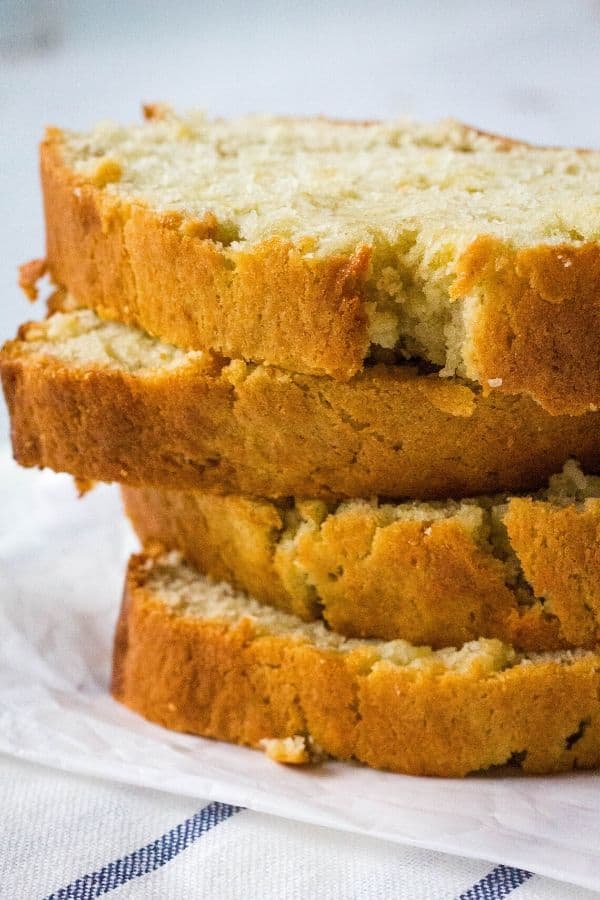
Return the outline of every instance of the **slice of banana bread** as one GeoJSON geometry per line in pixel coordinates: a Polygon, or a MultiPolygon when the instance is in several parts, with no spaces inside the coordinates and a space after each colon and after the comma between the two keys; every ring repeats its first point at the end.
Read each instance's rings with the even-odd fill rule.
{"type": "MultiPolygon", "coordinates": [[[[176,345],[281,366],[292,371],[351,378],[381,348],[421,358],[480,383],[485,390],[528,394],[553,413],[578,414],[600,405],[600,153],[534,147],[485,134],[452,121],[426,126],[403,122],[360,123],[264,118],[212,121],[197,113],[181,117],[153,106],[147,123],[128,128],[104,123],[85,133],[49,129],[43,144],[41,160],[47,231],[47,259],[52,277],[103,316],[135,324],[176,345]]],[[[30,293],[35,269],[27,268],[23,278],[30,293]]]]}
{"type": "Polygon", "coordinates": [[[600,762],[600,653],[595,650],[523,655],[497,640],[480,639],[456,649],[431,650],[401,641],[382,642],[343,638],[320,623],[310,623],[258,603],[225,584],[213,584],[171,555],[131,558],[114,650],[113,695],[130,708],[165,727],[252,746],[261,746],[274,758],[300,762],[307,758],[301,746],[345,760],[353,758],[374,767],[418,775],[457,776],[511,762],[532,774],[597,766],[600,762]]]}
{"type": "Polygon", "coordinates": [[[484,637],[501,639],[521,650],[537,651],[596,645],[600,640],[600,478],[585,476],[573,460],[550,483],[549,488],[530,497],[501,496],[442,502],[391,504],[354,500],[337,505],[312,499],[278,504],[246,498],[147,488],[122,488],[125,508],[142,543],[181,551],[201,572],[250,593],[254,598],[311,621],[322,617],[329,627],[347,636],[405,640],[438,648],[484,637]]]}
{"type": "Polygon", "coordinates": [[[199,351],[186,352],[160,342],[131,326],[103,322],[89,309],[56,314],[44,321],[22,327],[18,340],[8,343],[0,355],[0,368],[12,422],[13,449],[18,462],[27,466],[45,466],[86,479],[269,497],[405,497],[421,499],[470,496],[479,493],[536,489],[572,455],[591,473],[600,470],[600,412],[575,417],[552,416],[525,396],[488,395],[458,378],[441,379],[408,365],[372,366],[344,384],[327,377],[295,375],[280,369],[220,359],[199,351]]]}

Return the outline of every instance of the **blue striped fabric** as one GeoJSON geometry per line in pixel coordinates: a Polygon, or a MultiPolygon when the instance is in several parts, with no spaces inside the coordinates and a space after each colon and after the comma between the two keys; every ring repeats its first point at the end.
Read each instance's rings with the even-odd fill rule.
{"type": "Polygon", "coordinates": [[[499,865],[465,892],[460,895],[456,900],[502,900],[531,877],[533,873],[524,870],[503,865],[499,865]]]}
{"type": "Polygon", "coordinates": [[[192,816],[149,844],[108,864],[102,868],[78,879],[48,896],[45,900],[90,900],[116,889],[131,880],[148,874],[165,865],[209,830],[241,810],[243,808],[217,802],[212,802],[192,816]]]}
{"type": "MultiPolygon", "coordinates": [[[[153,842],[111,862],[100,869],[79,878],[48,896],[45,900],[91,900],[115,889],[136,878],[150,874],[172,860],[205,833],[244,808],[213,801],[194,815],[161,836],[153,842]]],[[[458,896],[455,900],[502,900],[531,877],[532,872],[503,865],[498,865],[483,878],[458,896]]]]}

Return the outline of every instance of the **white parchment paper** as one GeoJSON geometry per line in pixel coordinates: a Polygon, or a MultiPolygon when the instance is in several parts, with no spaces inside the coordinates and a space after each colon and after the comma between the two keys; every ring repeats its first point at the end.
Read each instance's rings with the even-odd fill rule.
{"type": "Polygon", "coordinates": [[[280,767],[251,750],[169,732],[145,722],[113,701],[108,693],[112,631],[118,610],[125,562],[136,544],[120,510],[117,488],[100,486],[80,501],[68,476],[16,468],[6,448],[0,454],[0,751],[65,770],[244,806],[276,815],[452,853],[514,865],[592,889],[600,889],[600,777],[584,772],[552,778],[476,777],[460,781],[415,778],[376,772],[357,766],[333,763],[306,770],[280,767]]]}

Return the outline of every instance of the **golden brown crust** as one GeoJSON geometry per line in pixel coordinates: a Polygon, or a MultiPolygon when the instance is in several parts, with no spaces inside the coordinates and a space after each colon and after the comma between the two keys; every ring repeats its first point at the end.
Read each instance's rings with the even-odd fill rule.
{"type": "Polygon", "coordinates": [[[121,487],[125,510],[142,544],[147,548],[155,545],[179,551],[203,573],[218,581],[229,582],[263,602],[296,614],[305,620],[317,618],[319,610],[305,589],[295,590],[282,580],[274,564],[275,545],[285,527],[281,509],[273,503],[236,496],[220,496],[191,491],[166,490],[149,488],[121,487]]]}
{"type": "Polygon", "coordinates": [[[20,340],[7,343],[0,358],[4,389],[11,416],[14,457],[24,466],[45,466],[86,479],[269,497],[407,497],[419,499],[534,489],[574,455],[591,474],[600,469],[599,412],[579,417],[551,417],[528,398],[494,394],[486,399],[459,381],[419,375],[410,366],[370,367],[347,384],[313,376],[294,375],[278,369],[214,363],[212,371],[199,362],[144,375],[98,366],[81,367],[31,353],[25,325],[20,340]]]}
{"type": "Polygon", "coordinates": [[[474,376],[485,386],[491,381],[501,380],[500,390],[515,394],[526,392],[554,414],[578,415],[600,404],[600,246],[596,244],[539,246],[518,251],[491,237],[482,237],[471,244],[458,263],[457,278],[452,288],[453,296],[458,297],[474,292],[480,296],[480,305],[472,323],[471,356],[467,365],[467,374],[474,376]]]}
{"type": "MultiPolygon", "coordinates": [[[[196,221],[177,214],[158,214],[138,203],[132,205],[111,196],[90,180],[77,175],[61,161],[62,132],[50,128],[40,150],[46,221],[48,267],[53,278],[102,316],[137,325],[179,347],[209,349],[227,356],[275,364],[292,371],[329,375],[345,381],[360,370],[369,351],[367,304],[371,299],[366,285],[373,248],[367,240],[351,254],[315,259],[290,242],[273,237],[246,251],[223,246],[217,239],[219,224],[213,214],[196,221]]],[[[483,236],[471,243],[457,262],[452,297],[478,296],[478,312],[468,327],[467,374],[487,389],[528,394],[552,413],[576,415],[600,404],[600,248],[597,244],[541,245],[518,251],[499,239],[483,236]]]]}
{"type": "Polygon", "coordinates": [[[600,638],[600,500],[589,500],[585,507],[557,507],[548,502],[515,497],[509,499],[507,521],[513,549],[523,571],[517,583],[511,564],[506,565],[458,514],[438,521],[397,520],[384,525],[375,507],[359,503],[326,517],[319,527],[302,528],[293,544],[287,539],[284,509],[269,502],[191,492],[122,488],[126,511],[142,543],[178,550],[203,573],[219,581],[227,581],[262,601],[308,620],[322,617],[333,630],[354,637],[396,639],[438,647],[461,645],[480,636],[499,639],[527,652],[596,645],[600,638]]]}
{"type": "Polygon", "coordinates": [[[529,498],[512,498],[505,519],[510,541],[519,558],[525,578],[537,596],[545,597],[545,610],[560,620],[563,637],[574,646],[600,640],[600,499],[589,499],[576,506],[554,507],[550,504],[529,498]]]}
{"type": "Polygon", "coordinates": [[[149,719],[168,728],[257,747],[262,739],[305,735],[331,755],[341,759],[355,758],[371,766],[410,774],[454,777],[516,760],[526,772],[539,773],[594,767],[600,762],[600,655],[593,653],[561,662],[550,657],[487,674],[475,664],[465,671],[450,670],[441,674],[384,663],[366,667],[363,652],[340,653],[286,636],[259,635],[247,617],[234,624],[176,614],[159,601],[145,584],[147,573],[145,558],[134,557],[130,563],[114,653],[113,694],[118,700],[149,719]]]}
{"type": "Polygon", "coordinates": [[[312,259],[289,241],[273,238],[248,251],[230,249],[215,241],[218,222],[213,215],[201,221],[171,213],[160,216],[139,204],[129,205],[118,201],[64,167],[60,157],[60,133],[51,130],[42,146],[41,167],[45,206],[48,268],[54,280],[104,317],[136,325],[182,348],[211,349],[226,356],[274,363],[293,370],[332,374],[345,380],[360,369],[369,346],[366,309],[359,288],[369,269],[371,250],[365,245],[349,256],[337,255],[324,260],[312,259]]]}

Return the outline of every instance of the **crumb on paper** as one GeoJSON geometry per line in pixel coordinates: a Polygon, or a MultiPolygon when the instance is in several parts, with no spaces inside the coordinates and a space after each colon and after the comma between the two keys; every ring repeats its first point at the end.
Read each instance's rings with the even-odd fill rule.
{"type": "Polygon", "coordinates": [[[259,746],[271,760],[279,763],[291,765],[303,765],[308,764],[311,760],[305,737],[301,735],[284,738],[267,738],[263,739],[259,742],[259,746]]]}

